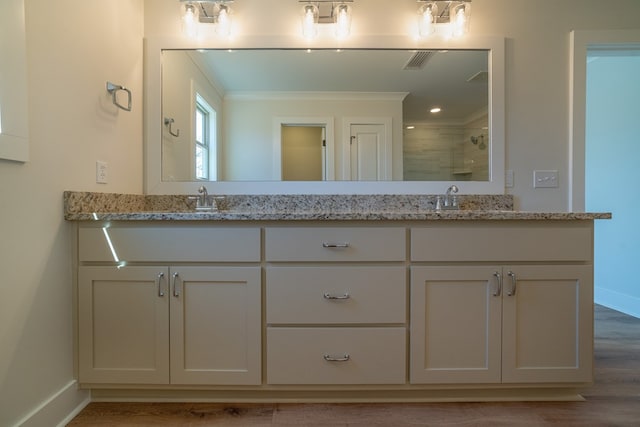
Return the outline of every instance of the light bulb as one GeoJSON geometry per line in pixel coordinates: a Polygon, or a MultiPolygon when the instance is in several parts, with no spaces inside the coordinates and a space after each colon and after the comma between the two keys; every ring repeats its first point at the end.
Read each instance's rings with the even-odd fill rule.
{"type": "Polygon", "coordinates": [[[190,3],[185,5],[185,9],[182,18],[182,31],[184,35],[190,38],[196,38],[198,34],[198,14],[194,5],[190,3]]]}
{"type": "Polygon", "coordinates": [[[434,17],[437,13],[437,7],[435,3],[428,3],[421,7],[418,12],[419,16],[419,20],[418,24],[419,28],[419,34],[422,38],[430,35],[435,32],[435,26],[434,17]]]}
{"type": "Polygon", "coordinates": [[[350,35],[351,17],[351,12],[349,7],[345,4],[341,4],[336,7],[336,36],[340,39],[346,38],[350,35]]]}
{"type": "Polygon", "coordinates": [[[312,39],[316,37],[318,33],[316,25],[317,9],[314,5],[309,4],[305,6],[303,10],[302,23],[302,29],[303,37],[308,39],[312,39]]]}
{"type": "Polygon", "coordinates": [[[216,31],[219,35],[224,36],[231,36],[231,28],[232,20],[229,7],[227,5],[221,4],[217,20],[217,24],[216,31]]]}
{"type": "Polygon", "coordinates": [[[462,35],[466,33],[467,29],[467,21],[466,10],[465,5],[461,5],[456,8],[453,23],[453,35],[457,37],[462,35]]]}

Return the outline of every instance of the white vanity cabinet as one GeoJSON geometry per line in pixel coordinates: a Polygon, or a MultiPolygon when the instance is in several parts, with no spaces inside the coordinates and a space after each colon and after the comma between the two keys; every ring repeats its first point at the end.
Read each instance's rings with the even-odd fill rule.
{"type": "Polygon", "coordinates": [[[114,227],[80,227],[78,234],[78,252],[80,263],[78,274],[78,323],[79,377],[80,383],[119,384],[162,384],[255,385],[261,383],[261,298],[260,229],[219,229],[188,227],[114,227]],[[180,265],[193,259],[208,265],[180,265]]]}
{"type": "Polygon", "coordinates": [[[406,229],[401,227],[266,227],[265,232],[266,286],[266,334],[267,383],[273,385],[406,384],[406,335],[407,307],[406,229]]]}
{"type": "Polygon", "coordinates": [[[78,359],[79,383],[105,398],[145,396],[152,389],[170,398],[253,399],[343,399],[347,401],[367,399],[433,399],[570,398],[593,380],[593,220],[444,219],[429,220],[261,220],[81,221],[77,226],[78,359]]]}
{"type": "Polygon", "coordinates": [[[552,223],[506,223],[496,224],[440,224],[437,229],[426,227],[412,229],[411,306],[411,357],[410,380],[412,384],[499,383],[518,384],[589,383],[592,379],[593,307],[592,261],[592,232],[589,224],[560,222],[552,223]]]}

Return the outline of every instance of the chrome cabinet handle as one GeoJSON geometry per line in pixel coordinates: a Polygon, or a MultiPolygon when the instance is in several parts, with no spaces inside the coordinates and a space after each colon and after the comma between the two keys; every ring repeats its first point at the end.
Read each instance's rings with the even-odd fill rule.
{"type": "Polygon", "coordinates": [[[323,248],[346,248],[350,247],[350,243],[349,242],[339,243],[335,243],[323,242],[322,244],[323,248]]]}
{"type": "Polygon", "coordinates": [[[498,272],[497,271],[493,273],[493,275],[496,279],[497,284],[497,288],[493,294],[493,296],[495,296],[496,297],[501,295],[503,283],[502,282],[502,275],[498,272]]]}
{"type": "Polygon", "coordinates": [[[165,295],[164,291],[162,287],[162,282],[164,278],[164,274],[165,273],[161,272],[157,275],[156,281],[158,292],[158,296],[160,297],[164,297],[165,295]]]}
{"type": "Polygon", "coordinates": [[[509,296],[514,296],[516,295],[517,281],[516,275],[514,272],[510,271],[506,274],[511,278],[512,285],[511,290],[506,294],[509,296]]]}
{"type": "Polygon", "coordinates": [[[342,356],[334,356],[327,354],[326,353],[323,357],[325,361],[332,362],[345,362],[350,360],[350,356],[349,354],[345,354],[342,356]]]}
{"type": "Polygon", "coordinates": [[[323,295],[323,298],[329,300],[345,300],[350,298],[350,294],[347,292],[341,295],[333,295],[327,292],[326,291],[323,295]]]}
{"type": "Polygon", "coordinates": [[[177,298],[178,297],[180,296],[179,285],[179,274],[178,272],[174,272],[172,276],[173,278],[173,296],[177,298]]]}

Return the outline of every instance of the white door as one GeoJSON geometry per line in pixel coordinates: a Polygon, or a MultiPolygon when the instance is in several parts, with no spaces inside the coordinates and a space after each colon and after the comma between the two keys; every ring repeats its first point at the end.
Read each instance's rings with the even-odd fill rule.
{"type": "Polygon", "coordinates": [[[351,124],[350,129],[350,158],[351,172],[350,176],[351,180],[366,181],[374,181],[390,179],[387,164],[390,159],[387,148],[388,141],[386,136],[387,130],[385,124],[351,124]]]}

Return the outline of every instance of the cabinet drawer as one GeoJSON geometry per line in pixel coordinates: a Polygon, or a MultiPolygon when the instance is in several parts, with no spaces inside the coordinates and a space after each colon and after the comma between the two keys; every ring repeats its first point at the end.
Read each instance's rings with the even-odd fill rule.
{"type": "Polygon", "coordinates": [[[274,228],[265,229],[265,252],[267,261],[404,261],[405,253],[405,228],[376,228],[326,227],[274,228]]]}
{"type": "Polygon", "coordinates": [[[272,384],[404,384],[406,376],[406,331],[404,327],[382,328],[291,328],[269,327],[267,331],[267,383],[272,384]]]}
{"type": "Polygon", "coordinates": [[[522,221],[517,222],[501,221],[469,224],[459,223],[440,223],[430,226],[411,228],[411,261],[496,261],[503,262],[526,261],[590,261],[593,248],[592,232],[588,221],[567,222],[563,221],[522,221]]]}
{"type": "Polygon", "coordinates": [[[266,273],[266,294],[267,322],[272,324],[311,323],[406,323],[406,287],[407,275],[405,267],[331,267],[268,267],[266,273]]]}
{"type": "Polygon", "coordinates": [[[260,228],[172,227],[119,227],[101,228],[79,228],[79,262],[155,261],[165,262],[169,261],[204,262],[260,262],[260,228]]]}

